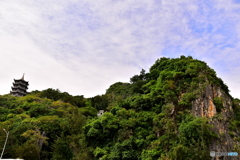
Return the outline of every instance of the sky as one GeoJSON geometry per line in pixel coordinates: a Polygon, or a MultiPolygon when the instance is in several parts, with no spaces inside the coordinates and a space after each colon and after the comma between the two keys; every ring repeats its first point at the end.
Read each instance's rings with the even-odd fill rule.
{"type": "Polygon", "coordinates": [[[25,72],[25,80],[29,82],[29,91],[51,88],[74,95],[83,95],[89,97],[104,94],[111,84],[118,82],[128,82],[133,75],[139,74],[142,68],[147,71],[158,58],[164,57],[177,58],[181,55],[189,56],[206,62],[228,86],[231,94],[234,98],[240,98],[240,22],[240,0],[161,0],[100,0],[94,1],[81,0],[0,0],[0,94],[9,94],[14,79],[20,79],[25,72]]]}

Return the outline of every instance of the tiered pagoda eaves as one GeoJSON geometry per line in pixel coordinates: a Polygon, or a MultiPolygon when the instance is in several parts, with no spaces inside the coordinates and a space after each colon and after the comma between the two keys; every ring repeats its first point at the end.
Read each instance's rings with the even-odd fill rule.
{"type": "Polygon", "coordinates": [[[15,79],[14,78],[13,88],[12,86],[12,91],[9,92],[14,96],[25,96],[27,92],[28,86],[29,85],[27,81],[24,80],[24,73],[22,77],[22,78],[17,80],[15,79]]]}

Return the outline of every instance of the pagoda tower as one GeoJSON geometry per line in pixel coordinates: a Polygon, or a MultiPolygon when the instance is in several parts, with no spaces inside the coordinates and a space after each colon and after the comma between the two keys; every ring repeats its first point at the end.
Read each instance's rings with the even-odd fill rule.
{"type": "Polygon", "coordinates": [[[24,73],[21,79],[14,79],[13,88],[12,86],[12,91],[9,92],[14,96],[20,96],[18,97],[22,96],[25,96],[27,92],[26,90],[28,89],[28,85],[29,85],[27,81],[24,80],[24,73]]]}

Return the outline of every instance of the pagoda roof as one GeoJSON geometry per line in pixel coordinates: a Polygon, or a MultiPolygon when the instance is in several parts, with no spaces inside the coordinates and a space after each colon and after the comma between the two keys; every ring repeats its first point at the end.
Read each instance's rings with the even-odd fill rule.
{"type": "Polygon", "coordinates": [[[25,91],[29,88],[16,87],[12,87],[11,86],[12,90],[17,90],[18,89],[24,91],[25,91]]]}
{"type": "Polygon", "coordinates": [[[24,73],[21,79],[14,79],[15,82],[19,81],[24,82],[27,84],[28,84],[28,81],[25,81],[24,78],[25,73],[24,73]]]}
{"type": "Polygon", "coordinates": [[[21,93],[25,94],[25,92],[20,90],[13,90],[9,92],[14,93],[21,93]]]}
{"type": "Polygon", "coordinates": [[[17,83],[13,83],[13,87],[16,88],[20,87],[28,89],[28,85],[24,84],[25,85],[17,83]]]}
{"type": "Polygon", "coordinates": [[[27,94],[25,93],[20,92],[10,91],[10,92],[11,94],[15,96],[25,96],[27,94]]]}

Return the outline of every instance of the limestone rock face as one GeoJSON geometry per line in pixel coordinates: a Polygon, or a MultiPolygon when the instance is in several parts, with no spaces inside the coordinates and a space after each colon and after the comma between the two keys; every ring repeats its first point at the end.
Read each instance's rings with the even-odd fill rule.
{"type": "MultiPolygon", "coordinates": [[[[234,146],[234,142],[232,138],[230,137],[229,132],[229,124],[228,120],[232,115],[233,117],[232,101],[231,97],[223,91],[220,87],[208,84],[204,87],[203,88],[198,98],[193,101],[192,102],[192,114],[196,116],[204,117],[208,118],[210,122],[213,126],[213,130],[219,135],[219,139],[212,141],[209,149],[210,151],[221,152],[229,152],[233,151],[234,146]],[[214,103],[214,98],[215,98],[218,97],[222,99],[222,106],[221,110],[217,112],[217,109],[215,104],[214,103]]],[[[231,157],[221,157],[226,160],[233,158],[231,157]]],[[[217,156],[216,159],[220,159],[217,156]]]]}
{"type": "Polygon", "coordinates": [[[200,95],[197,99],[192,102],[192,111],[193,115],[198,116],[204,117],[211,118],[217,114],[217,112],[215,104],[214,105],[213,101],[215,97],[220,97],[223,101],[223,107],[222,111],[225,119],[232,115],[233,111],[232,106],[232,102],[231,97],[226,94],[220,87],[209,85],[207,85],[202,91],[200,95]]]}

